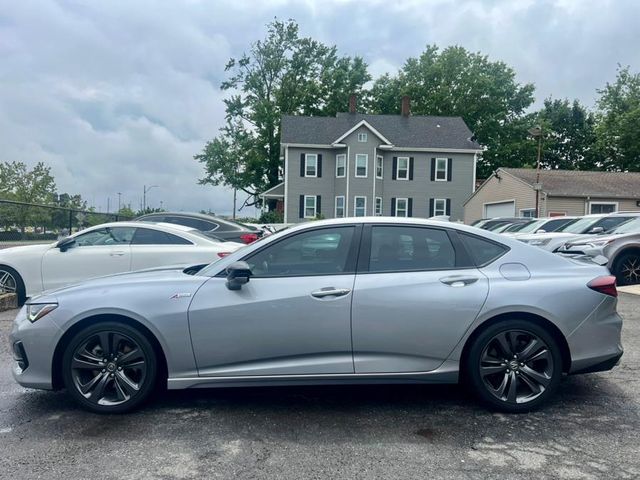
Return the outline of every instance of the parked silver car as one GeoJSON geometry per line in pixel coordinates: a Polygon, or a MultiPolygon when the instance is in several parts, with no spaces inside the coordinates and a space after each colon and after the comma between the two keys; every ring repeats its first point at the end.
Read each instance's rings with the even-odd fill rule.
{"type": "Polygon", "coordinates": [[[604,256],[608,261],[607,265],[611,272],[616,276],[618,285],[630,285],[640,283],[640,216],[621,225],[613,230],[609,234],[582,236],[564,244],[557,253],[573,255],[604,256]]]}
{"type": "Polygon", "coordinates": [[[455,383],[461,379],[489,407],[516,413],[537,407],[554,393],[563,375],[612,369],[621,356],[621,319],[616,312],[616,282],[605,267],[556,255],[499,235],[455,223],[415,219],[374,217],[309,222],[275,234],[203,268],[165,269],[102,278],[35,297],[18,313],[10,338],[16,362],[13,376],[23,386],[44,389],[65,387],[82,406],[96,412],[124,412],[145,401],[158,383],[172,389],[233,386],[361,383],[455,383]]]}

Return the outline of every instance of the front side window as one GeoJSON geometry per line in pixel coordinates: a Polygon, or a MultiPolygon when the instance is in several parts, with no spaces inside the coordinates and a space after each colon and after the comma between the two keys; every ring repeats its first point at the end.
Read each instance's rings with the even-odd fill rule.
{"type": "Polygon", "coordinates": [[[130,244],[134,233],[135,229],[130,227],[106,227],[83,233],[75,237],[75,246],[81,247],[94,246],[101,246],[124,245],[130,244]]]}
{"type": "Polygon", "coordinates": [[[369,265],[369,272],[388,272],[447,269],[456,268],[456,253],[446,231],[432,228],[400,226],[373,226],[371,236],[371,249],[369,265]]]}
{"type": "Polygon", "coordinates": [[[375,202],[375,216],[379,216],[383,215],[383,201],[382,197],[376,197],[375,202]]]}
{"type": "Polygon", "coordinates": [[[363,143],[367,142],[368,135],[366,134],[368,133],[358,133],[358,142],[363,143]]]}
{"type": "Polygon", "coordinates": [[[144,228],[137,228],[132,241],[132,245],[192,245],[192,242],[176,235],[157,230],[144,228]]]}
{"type": "Polygon", "coordinates": [[[345,217],[345,197],[343,196],[336,196],[335,199],[335,218],[341,218],[345,217]]]}
{"type": "Polygon", "coordinates": [[[356,171],[355,176],[358,177],[363,177],[361,178],[367,177],[367,173],[368,155],[366,154],[356,154],[356,171]]]}
{"type": "Polygon", "coordinates": [[[590,214],[605,214],[612,213],[617,211],[617,204],[613,203],[590,203],[590,214]]]}
{"type": "Polygon", "coordinates": [[[354,216],[357,217],[362,217],[366,215],[366,197],[360,196],[356,196],[354,199],[354,216]]]}
{"type": "Polygon", "coordinates": [[[317,208],[316,210],[317,200],[317,196],[304,196],[304,218],[315,218],[317,214],[317,208]]]}
{"type": "Polygon", "coordinates": [[[381,179],[383,179],[383,164],[384,160],[382,156],[377,156],[376,159],[376,178],[381,179]]]}
{"type": "Polygon", "coordinates": [[[398,157],[397,162],[397,169],[396,178],[399,180],[409,180],[409,157],[398,157]]]}
{"type": "Polygon", "coordinates": [[[446,215],[446,199],[434,199],[434,209],[432,214],[433,216],[437,216],[446,215]]]}
{"type": "Polygon", "coordinates": [[[336,177],[340,178],[346,176],[346,155],[344,154],[340,154],[336,156],[336,177]]]}
{"type": "Polygon", "coordinates": [[[436,168],[435,181],[447,181],[447,177],[448,159],[446,158],[436,158],[436,168]]]}
{"type": "Polygon", "coordinates": [[[244,259],[250,265],[254,277],[270,277],[343,274],[353,272],[354,268],[349,261],[349,253],[354,233],[354,226],[319,229],[292,235],[283,239],[244,259]]]}
{"type": "Polygon", "coordinates": [[[305,154],[305,177],[317,177],[317,163],[318,159],[316,154],[305,154]]]}
{"type": "Polygon", "coordinates": [[[408,217],[408,199],[406,198],[398,198],[397,200],[396,198],[395,216],[398,217],[408,217]]]}

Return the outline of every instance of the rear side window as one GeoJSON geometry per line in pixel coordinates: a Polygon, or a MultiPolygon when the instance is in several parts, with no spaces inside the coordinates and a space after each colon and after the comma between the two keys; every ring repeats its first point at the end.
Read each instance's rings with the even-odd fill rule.
{"type": "Polygon", "coordinates": [[[137,228],[132,241],[132,245],[193,245],[190,241],[178,236],[157,230],[142,228],[137,228]]]}
{"type": "Polygon", "coordinates": [[[184,217],[177,216],[173,217],[167,216],[164,222],[176,224],[188,227],[193,228],[200,231],[208,231],[215,230],[218,226],[217,224],[196,218],[184,217]]]}
{"type": "Polygon", "coordinates": [[[479,237],[461,232],[457,232],[466,249],[474,262],[478,266],[485,266],[494,261],[508,251],[507,247],[479,237]]]}
{"type": "Polygon", "coordinates": [[[456,268],[456,253],[446,231],[432,228],[401,226],[373,226],[371,236],[371,248],[369,266],[369,272],[391,272],[429,270],[447,269],[456,268]]]}

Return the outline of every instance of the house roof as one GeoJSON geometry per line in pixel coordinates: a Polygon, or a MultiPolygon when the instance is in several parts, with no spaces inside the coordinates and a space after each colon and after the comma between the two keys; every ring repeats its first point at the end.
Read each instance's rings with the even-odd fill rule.
{"type": "Polygon", "coordinates": [[[307,144],[330,145],[363,120],[376,130],[387,139],[396,147],[413,148],[432,148],[477,150],[481,148],[479,144],[471,140],[472,133],[461,117],[419,116],[381,115],[339,113],[334,117],[322,117],[286,115],[282,117],[282,125],[281,142],[291,144],[307,144]]]}
{"type": "MultiPolygon", "coordinates": [[[[610,172],[588,171],[552,170],[540,170],[540,183],[543,191],[552,196],[577,197],[602,197],[625,198],[640,198],[640,172],[610,172]]],[[[532,186],[536,181],[536,169],[506,168],[498,169],[511,175],[532,186]]]]}

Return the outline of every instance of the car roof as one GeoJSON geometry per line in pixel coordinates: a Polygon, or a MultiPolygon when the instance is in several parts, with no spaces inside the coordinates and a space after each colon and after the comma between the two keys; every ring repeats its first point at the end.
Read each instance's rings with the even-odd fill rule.
{"type": "Polygon", "coordinates": [[[197,230],[193,228],[174,224],[158,222],[152,222],[146,221],[142,222],[138,221],[121,221],[119,222],[110,222],[96,225],[85,229],[78,233],[84,232],[93,229],[100,228],[123,227],[141,228],[141,226],[154,228],[155,229],[173,231],[177,233],[184,232],[197,232],[197,230]]]}

